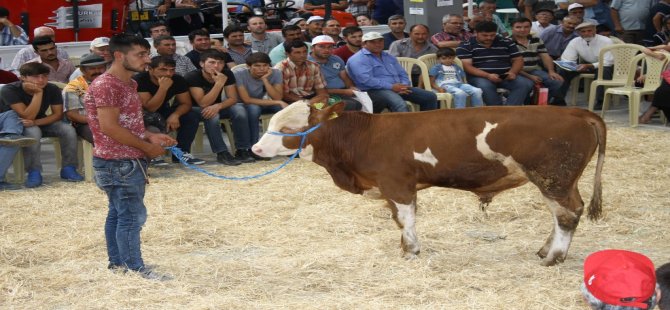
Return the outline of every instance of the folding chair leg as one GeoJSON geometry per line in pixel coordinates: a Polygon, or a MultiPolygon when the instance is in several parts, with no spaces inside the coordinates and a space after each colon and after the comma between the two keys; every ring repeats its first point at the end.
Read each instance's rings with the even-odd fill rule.
{"type": "Polygon", "coordinates": [[[203,150],[203,144],[204,134],[203,136],[204,128],[202,124],[203,123],[199,123],[197,131],[194,140],[193,144],[192,149],[194,153],[196,152],[201,153],[203,150]]]}
{"type": "Polygon", "coordinates": [[[574,78],[573,78],[571,82],[570,87],[571,90],[569,104],[572,106],[576,106],[577,97],[579,89],[579,82],[581,78],[578,76],[574,78]]]}
{"type": "Polygon", "coordinates": [[[231,154],[235,155],[236,150],[235,146],[234,137],[233,131],[231,125],[231,120],[227,119],[222,119],[220,123],[224,125],[226,133],[227,136],[229,141],[231,154]]]}
{"type": "Polygon", "coordinates": [[[638,119],[639,115],[640,107],[641,96],[637,93],[633,93],[629,98],[630,103],[629,107],[629,122],[631,127],[637,127],[638,125],[638,119]]]}
{"type": "Polygon", "coordinates": [[[83,164],[84,176],[86,181],[93,181],[94,172],[92,163],[93,157],[93,145],[85,140],[81,139],[82,150],[83,164]]]}
{"type": "Polygon", "coordinates": [[[19,147],[19,151],[16,154],[13,161],[13,169],[14,173],[13,180],[17,183],[23,183],[25,179],[25,166],[24,162],[23,149],[19,147]]]}

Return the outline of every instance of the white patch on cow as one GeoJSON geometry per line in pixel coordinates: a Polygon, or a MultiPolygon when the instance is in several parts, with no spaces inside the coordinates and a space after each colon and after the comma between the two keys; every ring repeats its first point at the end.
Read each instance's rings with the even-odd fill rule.
{"type": "Polygon", "coordinates": [[[403,227],[402,233],[405,250],[409,256],[413,256],[419,252],[420,246],[418,242],[416,233],[415,228],[415,215],[416,207],[414,202],[407,204],[403,204],[392,201],[395,206],[397,210],[397,217],[398,221],[403,227]]]}
{"type": "Polygon", "coordinates": [[[563,207],[559,203],[554,200],[545,197],[548,207],[552,213],[555,227],[554,228],[554,233],[552,241],[550,248],[548,252],[547,258],[551,258],[558,254],[562,255],[566,255],[572,240],[572,232],[564,230],[560,226],[558,221],[558,217],[562,214],[569,213],[573,213],[563,207]]]}
{"type": "Polygon", "coordinates": [[[497,128],[498,124],[492,124],[487,121],[485,127],[481,134],[476,136],[476,146],[478,151],[482,154],[484,158],[494,161],[498,161],[505,166],[508,170],[509,174],[507,178],[516,179],[528,179],[520,164],[510,156],[506,156],[500,153],[493,151],[490,147],[486,141],[486,137],[493,129],[497,128]]]}
{"type": "Polygon", "coordinates": [[[313,157],[313,150],[314,152],[312,145],[307,145],[307,146],[303,148],[300,154],[300,158],[304,160],[312,161],[313,157]]]}
{"type": "Polygon", "coordinates": [[[430,149],[431,148],[428,148],[422,153],[413,152],[414,156],[414,159],[418,161],[423,162],[430,164],[434,167],[435,167],[438,162],[437,158],[433,155],[430,149]]]}
{"type": "MultiPolygon", "coordinates": [[[[278,132],[283,128],[299,129],[307,126],[310,109],[308,102],[303,100],[295,102],[287,107],[276,113],[269,122],[268,131],[278,132]]],[[[283,138],[282,136],[265,133],[252,148],[253,152],[262,157],[273,157],[279,155],[291,155],[297,150],[285,148],[282,142],[283,138]]]]}

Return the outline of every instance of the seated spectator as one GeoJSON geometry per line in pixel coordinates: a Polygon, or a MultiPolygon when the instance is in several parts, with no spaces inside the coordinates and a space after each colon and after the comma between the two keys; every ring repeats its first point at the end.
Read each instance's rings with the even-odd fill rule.
{"type": "Polygon", "coordinates": [[[92,81],[106,71],[109,62],[101,56],[91,53],[83,56],[80,61],[81,75],[71,81],[64,87],[63,92],[64,109],[65,115],[75,129],[78,136],[92,144],[94,143],[92,133],[89,127],[84,104],[84,98],[92,81]]]}
{"type": "Polygon", "coordinates": [[[541,84],[548,88],[548,93],[551,104],[563,106],[566,105],[565,100],[565,93],[561,93],[561,87],[563,83],[563,79],[554,69],[553,59],[548,54],[541,39],[530,35],[531,23],[529,19],[525,18],[520,18],[512,21],[512,36],[511,38],[521,52],[523,57],[524,65],[523,70],[518,73],[537,84],[541,84]]]}
{"type": "Polygon", "coordinates": [[[598,26],[598,22],[594,19],[588,18],[585,17],[585,12],[584,5],[583,5],[579,3],[573,3],[568,6],[568,12],[569,16],[574,16],[577,20],[577,24],[582,24],[580,23],[588,22],[598,26]]]}
{"type": "MultiPolygon", "coordinates": [[[[109,38],[105,37],[99,37],[91,41],[89,50],[91,54],[99,55],[110,65],[113,59],[113,58],[110,52],[109,47],[109,38]]],[[[70,75],[69,80],[71,81],[83,75],[79,67],[70,75]]]]}
{"type": "MultiPolygon", "coordinates": [[[[132,77],[137,83],[137,90],[141,100],[144,111],[145,127],[153,126],[153,132],[162,133],[176,132],[177,145],[184,153],[181,159],[189,164],[198,165],[205,163],[205,161],[194,157],[190,152],[192,144],[198,129],[201,115],[192,110],[192,103],[188,85],[184,78],[176,73],[176,64],[173,58],[166,56],[156,56],[152,58],[147,71],[136,74],[132,77]]],[[[177,164],[180,160],[173,155],[172,162],[177,164]]]]}
{"type": "MultiPolygon", "coordinates": [[[[18,75],[18,68],[25,63],[37,57],[38,57],[32,45],[29,45],[21,49],[20,49],[14,57],[9,67],[13,72],[13,73],[18,75]]],[[[34,38],[45,36],[50,37],[55,43],[56,41],[55,31],[52,28],[44,26],[40,26],[33,30],[34,38]]],[[[70,59],[68,54],[62,47],[57,47],[57,57],[61,59],[70,59]]]]}
{"type": "Polygon", "coordinates": [[[242,64],[246,64],[246,58],[252,53],[252,49],[250,45],[246,45],[244,41],[244,29],[238,26],[234,25],[229,25],[224,29],[223,34],[224,37],[228,43],[228,53],[233,60],[236,65],[242,64]]]}
{"type": "Polygon", "coordinates": [[[356,26],[351,26],[345,28],[342,32],[346,44],[334,50],[333,54],[339,57],[346,63],[348,59],[361,49],[362,43],[362,37],[363,33],[362,29],[356,26]]]}
{"type": "Polygon", "coordinates": [[[325,88],[325,83],[320,71],[319,66],[313,62],[307,60],[308,54],[307,45],[301,41],[292,41],[288,43],[283,43],[288,54],[288,58],[275,65],[275,69],[280,70],[283,76],[283,101],[292,103],[301,100],[309,100],[310,103],[318,103],[316,102],[328,103],[328,94],[325,88]]]}
{"type": "Polygon", "coordinates": [[[455,108],[465,108],[467,96],[471,96],[471,106],[476,107],[483,106],[482,90],[470,85],[465,82],[465,73],[462,68],[455,64],[454,60],[456,56],[454,49],[448,47],[439,49],[436,53],[439,63],[429,69],[429,74],[432,87],[439,93],[450,93],[454,98],[454,104],[455,108]]]}
{"type": "Polygon", "coordinates": [[[584,279],[581,285],[581,292],[587,304],[593,309],[653,309],[661,296],[660,291],[657,287],[654,265],[650,259],[640,253],[622,250],[603,250],[591,254],[584,260],[584,279]]]}
{"type": "MultiPolygon", "coordinates": [[[[210,35],[207,31],[203,30],[194,30],[188,35],[189,41],[193,48],[193,49],[184,55],[190,60],[197,70],[201,70],[200,63],[200,54],[205,51],[214,48],[220,51],[223,49],[222,42],[216,39],[211,39],[217,41],[222,46],[219,48],[213,47],[210,39],[210,35]]],[[[226,52],[221,51],[222,55],[224,56],[224,61],[229,68],[231,68],[236,65],[236,64],[230,55],[226,52]]]]}
{"type": "Polygon", "coordinates": [[[0,104],[6,112],[10,108],[16,112],[21,119],[24,127],[24,135],[34,139],[39,142],[24,148],[24,161],[28,175],[25,186],[31,188],[41,186],[43,181],[41,173],[42,167],[40,152],[41,144],[39,140],[43,137],[58,137],[61,146],[62,166],[60,173],[61,178],[70,181],[82,181],[83,177],[77,173],[77,134],[74,128],[69,124],[62,122],[63,116],[63,100],[60,89],[55,85],[48,83],[49,67],[37,62],[30,62],[21,66],[19,70],[21,75],[21,81],[5,85],[0,94],[0,104]],[[50,107],[51,115],[45,114],[50,107]]]}
{"type": "Polygon", "coordinates": [[[549,55],[554,59],[558,59],[571,40],[579,36],[575,30],[575,26],[579,25],[576,18],[571,16],[566,16],[560,25],[556,25],[550,26],[543,31],[539,36],[544,43],[549,55]]]}
{"type": "MultiPolygon", "coordinates": [[[[373,21],[366,13],[362,13],[354,16],[356,21],[357,26],[370,26],[374,25],[373,22],[373,21]]],[[[366,2],[368,1],[366,0],[365,0],[366,2]]]]}
{"type": "Polygon", "coordinates": [[[24,45],[28,44],[28,37],[24,30],[20,27],[18,25],[14,25],[9,19],[9,10],[4,7],[0,7],[0,46],[19,45],[24,45]]]}
{"type": "Polygon", "coordinates": [[[484,21],[477,24],[475,28],[475,36],[468,41],[463,42],[456,50],[458,56],[461,60],[469,83],[483,90],[483,98],[486,105],[498,106],[503,104],[502,99],[497,92],[497,88],[503,88],[509,90],[509,94],[506,105],[523,105],[534,85],[533,82],[519,74],[524,64],[522,56],[515,43],[498,35],[495,23],[484,21]]]}
{"type": "Polygon", "coordinates": [[[466,41],[472,36],[464,28],[464,22],[463,17],[459,15],[448,14],[443,16],[442,21],[443,27],[441,32],[435,34],[431,37],[431,41],[437,48],[456,48],[462,41],[466,41]]]}
{"type": "Polygon", "coordinates": [[[306,41],[310,41],[315,37],[322,34],[323,26],[324,22],[324,18],[320,16],[315,16],[308,17],[307,24],[307,30],[303,32],[303,37],[306,41]]]}
{"type": "Polygon", "coordinates": [[[224,56],[221,52],[214,50],[201,52],[201,70],[188,73],[185,77],[188,83],[191,96],[196,105],[191,109],[200,114],[205,126],[205,130],[213,152],[217,154],[217,161],[225,165],[234,166],[255,161],[249,150],[251,146],[247,114],[243,104],[238,102],[235,77],[228,67],[224,63],[224,56]],[[230,118],[234,135],[237,152],[235,158],[230,154],[223,139],[220,122],[220,118],[230,118]]]}
{"type": "MultiPolygon", "coordinates": [[[[659,110],[663,112],[666,117],[670,117],[670,101],[667,100],[668,96],[670,96],[670,85],[666,79],[662,78],[661,84],[654,93],[653,99],[651,104],[647,110],[639,117],[639,123],[645,124],[650,122],[653,115],[659,110]]],[[[648,55],[662,60],[666,57],[664,53],[654,52],[646,48],[643,52],[648,55]]],[[[667,74],[668,70],[664,73],[667,74]]],[[[666,45],[662,47],[668,47],[666,45]]]]}
{"type": "Polygon", "coordinates": [[[403,39],[409,37],[409,33],[405,32],[406,23],[405,19],[403,15],[393,15],[388,18],[388,22],[387,24],[391,32],[388,32],[383,35],[384,41],[384,50],[388,50],[393,42],[397,40],[403,39]]]}
{"type": "Polygon", "coordinates": [[[296,25],[300,27],[302,31],[306,31],[307,30],[307,26],[306,19],[301,17],[296,17],[292,19],[284,24],[285,26],[288,25],[296,25]]]}
{"type": "MultiPolygon", "coordinates": [[[[613,73],[613,57],[610,53],[606,53],[603,62],[605,68],[599,68],[599,54],[601,49],[605,47],[613,44],[612,40],[604,36],[596,34],[596,25],[588,22],[585,22],[575,27],[580,36],[571,41],[561,55],[561,60],[579,63],[576,71],[559,70],[564,79],[564,83],[560,92],[566,94],[570,85],[570,81],[581,73],[593,73],[597,76],[598,70],[603,70],[603,78],[611,81],[613,73]]],[[[596,94],[596,103],[595,108],[599,110],[602,106],[602,102],[604,94],[604,87],[598,87],[596,94]]]]}
{"type": "Polygon", "coordinates": [[[176,64],[176,73],[179,75],[184,76],[188,73],[197,70],[196,66],[191,62],[190,58],[176,53],[176,41],[174,37],[170,36],[161,36],[153,40],[153,44],[156,50],[156,54],[153,54],[152,57],[159,56],[164,56],[172,58],[176,64]]]}
{"type": "Polygon", "coordinates": [[[496,11],[497,7],[496,0],[482,0],[479,5],[480,10],[487,19],[487,21],[491,21],[495,23],[497,27],[497,33],[503,36],[503,37],[507,37],[509,33],[504,24],[502,20],[496,15],[496,11]]]}
{"type": "MultiPolygon", "coordinates": [[[[247,24],[248,29],[251,34],[250,43],[246,43],[252,45],[252,50],[269,54],[272,49],[279,45],[284,41],[281,35],[275,32],[267,32],[267,26],[263,17],[255,16],[248,19],[247,24]]],[[[303,20],[304,24],[304,19],[300,18],[303,20]]]]}
{"type": "Polygon", "coordinates": [[[420,105],[421,111],[437,109],[437,98],[434,93],[413,86],[406,72],[395,57],[383,51],[384,45],[384,37],[377,32],[368,32],[363,37],[363,48],[349,59],[347,66],[347,70],[356,87],[362,91],[366,91],[373,103],[373,112],[378,113],[387,108],[392,112],[408,112],[406,100],[420,105]]]}
{"type": "Polygon", "coordinates": [[[477,3],[473,1],[472,4],[472,14],[468,13],[469,8],[469,4],[466,0],[462,5],[463,9],[462,15],[464,23],[464,28],[468,33],[472,33],[474,28],[474,24],[471,28],[470,26],[470,22],[472,17],[480,15],[480,13],[479,8],[477,3]]]}
{"type": "Polygon", "coordinates": [[[661,293],[657,304],[660,310],[670,310],[670,263],[667,263],[656,269],[656,279],[660,293],[661,293]]]}
{"type": "Polygon", "coordinates": [[[53,81],[62,83],[66,83],[69,81],[69,77],[75,70],[74,65],[67,59],[58,58],[55,42],[49,37],[38,37],[33,40],[32,45],[35,51],[39,56],[28,61],[28,63],[32,62],[36,62],[44,64],[50,69],[49,76],[49,81],[53,81]]]}
{"type": "Polygon", "coordinates": [[[557,7],[554,0],[524,0],[523,10],[524,16],[530,19],[535,15],[537,19],[538,12],[551,12],[551,16],[553,17],[553,12],[557,7]]]}
{"type": "Polygon", "coordinates": [[[339,22],[335,19],[330,19],[325,21],[322,30],[323,35],[326,35],[331,37],[335,43],[335,47],[340,47],[346,44],[346,43],[340,35],[341,31],[342,31],[339,22]]]}
{"type": "Polygon", "coordinates": [[[535,12],[535,21],[532,22],[531,31],[536,37],[540,36],[544,30],[551,26],[553,26],[552,22],[554,18],[554,11],[551,9],[545,8],[541,8],[535,12]]]}
{"type": "Polygon", "coordinates": [[[312,43],[312,51],[307,59],[318,64],[322,75],[325,81],[330,100],[332,102],[344,101],[346,110],[360,110],[362,106],[360,102],[355,97],[354,90],[358,90],[354,86],[345,69],[345,63],[337,56],[333,55],[333,50],[335,43],[330,36],[323,35],[315,37],[312,43]]]}
{"type": "MultiPolygon", "coordinates": [[[[438,50],[433,44],[428,41],[428,37],[430,32],[429,28],[425,25],[421,24],[415,24],[410,27],[410,37],[408,38],[398,40],[392,43],[389,49],[388,53],[393,56],[398,57],[406,57],[418,59],[418,57],[429,54],[433,54],[438,50]]],[[[417,66],[412,67],[411,77],[412,85],[419,85],[419,78],[421,74],[421,69],[417,66]]]]}
{"type": "Polygon", "coordinates": [[[301,31],[299,26],[294,25],[290,25],[282,27],[282,34],[284,38],[284,43],[277,46],[270,51],[269,56],[272,60],[272,64],[275,65],[287,58],[287,55],[285,49],[285,45],[291,43],[292,41],[299,40],[301,41],[302,35],[301,31]]]}
{"type": "MultiPolygon", "coordinates": [[[[258,142],[260,135],[258,123],[262,114],[274,114],[289,105],[282,100],[283,94],[283,81],[281,71],[271,67],[271,61],[268,55],[260,52],[254,52],[246,60],[247,68],[238,68],[233,71],[235,77],[238,94],[243,103],[248,115],[250,136],[252,145],[258,142]]],[[[261,157],[252,152],[251,155],[255,160],[266,160],[267,158],[261,157]]]]}
{"type": "MultiPolygon", "coordinates": [[[[0,100],[0,192],[8,190],[16,190],[22,188],[18,185],[12,184],[5,181],[5,176],[8,169],[12,164],[14,158],[20,147],[23,147],[31,145],[37,142],[37,140],[22,135],[24,128],[22,122],[16,112],[9,107],[5,105],[0,100]]],[[[0,84],[0,94],[2,87],[0,84]]]]}
{"type": "MultiPolygon", "coordinates": [[[[172,36],[171,31],[169,27],[162,21],[158,21],[153,23],[149,25],[150,36],[152,40],[156,40],[158,37],[165,36],[172,36]]],[[[185,43],[180,41],[176,41],[176,54],[184,55],[190,51],[190,48],[186,47],[185,43]]],[[[156,54],[156,50],[153,46],[151,49],[151,54],[156,54]]]]}

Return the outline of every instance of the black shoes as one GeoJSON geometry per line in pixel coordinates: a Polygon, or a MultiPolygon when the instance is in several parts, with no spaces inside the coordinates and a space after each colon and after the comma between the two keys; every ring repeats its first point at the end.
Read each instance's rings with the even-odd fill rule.
{"type": "Polygon", "coordinates": [[[224,151],[217,153],[217,162],[230,166],[236,166],[241,164],[242,162],[237,159],[231,155],[228,151],[224,151]]]}
{"type": "Polygon", "coordinates": [[[255,160],[252,156],[250,150],[246,149],[240,149],[236,151],[235,159],[236,159],[243,163],[251,163],[255,162],[255,160]]]}

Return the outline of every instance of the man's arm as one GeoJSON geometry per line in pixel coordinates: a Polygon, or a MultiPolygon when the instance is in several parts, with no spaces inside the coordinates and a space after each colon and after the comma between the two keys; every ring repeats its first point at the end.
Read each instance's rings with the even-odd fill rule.
{"type": "Polygon", "coordinates": [[[460,45],[462,41],[458,40],[450,40],[446,41],[431,41],[439,48],[454,48],[454,49],[460,45]]]}
{"type": "Polygon", "coordinates": [[[622,33],[624,30],[620,21],[618,10],[617,8],[611,7],[610,9],[610,13],[613,23],[615,27],[614,31],[617,33],[622,33]]]}
{"type": "Polygon", "coordinates": [[[472,61],[472,59],[461,59],[464,71],[468,74],[480,77],[485,78],[495,83],[498,83],[502,81],[499,76],[498,74],[489,73],[473,66],[472,61]]]}
{"type": "Polygon", "coordinates": [[[524,63],[523,58],[520,54],[519,56],[515,57],[512,58],[512,65],[510,71],[509,69],[509,73],[515,75],[519,74],[519,72],[523,70],[524,63]]]}
{"type": "Polygon", "coordinates": [[[60,121],[62,121],[64,113],[63,112],[63,106],[62,104],[58,104],[56,105],[52,105],[50,106],[51,110],[51,114],[50,114],[43,118],[35,119],[33,120],[33,124],[36,126],[40,126],[47,125],[60,121]]]}
{"type": "MultiPolygon", "coordinates": [[[[240,98],[245,104],[253,104],[261,106],[268,106],[279,105],[283,107],[289,106],[285,102],[280,99],[279,100],[271,99],[263,99],[251,97],[247,91],[246,87],[242,86],[237,86],[237,91],[240,98]]],[[[278,84],[281,89],[282,85],[278,84]]]]}
{"type": "Polygon", "coordinates": [[[327,90],[324,88],[320,88],[322,89],[315,89],[316,96],[309,100],[310,105],[311,104],[320,102],[327,103],[329,98],[327,90]]]}
{"type": "Polygon", "coordinates": [[[214,104],[220,100],[219,95],[224,87],[227,78],[225,74],[216,72],[215,81],[214,87],[207,93],[205,95],[203,88],[199,87],[190,87],[189,89],[191,94],[193,98],[199,106],[203,108],[214,104]]]}
{"type": "Polygon", "coordinates": [[[172,79],[168,77],[162,77],[158,79],[159,87],[156,93],[153,95],[149,92],[138,92],[139,95],[142,102],[143,108],[151,112],[154,112],[160,108],[164,103],[166,98],[167,92],[173,83],[172,79]]]}
{"type": "Polygon", "coordinates": [[[357,85],[363,89],[384,89],[391,90],[393,86],[392,84],[374,77],[373,74],[371,65],[364,60],[368,59],[360,57],[359,59],[351,58],[349,60],[346,67],[348,72],[350,72],[350,76],[354,76],[359,85],[357,85]]]}
{"type": "Polygon", "coordinates": [[[563,79],[555,70],[555,66],[551,57],[548,53],[539,53],[541,60],[551,79],[556,80],[563,81],[563,79]]]}
{"type": "Polygon", "coordinates": [[[346,72],[346,70],[342,70],[341,72],[340,70],[339,76],[343,81],[345,85],[346,88],[340,89],[327,89],[328,94],[342,95],[351,97],[355,95],[354,94],[353,92],[355,88],[352,81],[351,80],[348,76],[346,72]]]}
{"type": "MultiPolygon", "coordinates": [[[[36,91],[33,95],[31,102],[26,106],[23,102],[17,102],[9,106],[18,114],[20,118],[30,120],[35,120],[40,109],[43,97],[43,89],[38,89],[40,87],[34,86],[35,91],[36,91]]],[[[24,82],[23,85],[28,84],[24,82]]]]}
{"type": "Polygon", "coordinates": [[[345,10],[348,6],[347,0],[341,0],[337,2],[338,3],[332,2],[331,7],[332,9],[337,10],[345,10]]]}
{"type": "Polygon", "coordinates": [[[71,121],[75,123],[83,124],[87,124],[88,123],[86,115],[82,114],[79,113],[80,108],[75,110],[68,110],[65,114],[67,118],[71,121]]]}
{"type": "MultiPolygon", "coordinates": [[[[161,155],[165,152],[164,148],[160,145],[151,143],[141,139],[135,135],[128,129],[120,126],[119,121],[120,111],[118,107],[97,107],[98,114],[98,118],[100,126],[100,130],[106,135],[120,143],[140,150],[146,154],[148,158],[154,158],[161,155]]],[[[151,134],[148,130],[145,134],[148,140],[151,134]]]]}

